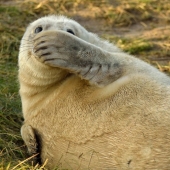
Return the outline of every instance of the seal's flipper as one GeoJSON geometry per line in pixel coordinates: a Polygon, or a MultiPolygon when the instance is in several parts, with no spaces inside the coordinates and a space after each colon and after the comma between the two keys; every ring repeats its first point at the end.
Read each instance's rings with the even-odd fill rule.
{"type": "Polygon", "coordinates": [[[21,127],[21,135],[27,147],[29,155],[34,157],[32,159],[34,166],[35,164],[39,164],[41,163],[40,160],[39,146],[40,148],[38,141],[37,136],[34,129],[29,125],[25,124],[21,127]],[[34,155],[36,156],[33,156],[34,155]]]}

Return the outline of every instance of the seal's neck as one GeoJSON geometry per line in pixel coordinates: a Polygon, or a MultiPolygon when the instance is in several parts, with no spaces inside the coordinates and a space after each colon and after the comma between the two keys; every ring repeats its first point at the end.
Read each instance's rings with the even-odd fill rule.
{"type": "Polygon", "coordinates": [[[41,63],[34,58],[30,57],[27,61],[25,59],[21,59],[19,62],[19,75],[20,89],[20,93],[21,95],[32,96],[42,92],[45,90],[46,90],[52,86],[59,84],[68,74],[66,71],[58,68],[50,67],[41,63]]]}

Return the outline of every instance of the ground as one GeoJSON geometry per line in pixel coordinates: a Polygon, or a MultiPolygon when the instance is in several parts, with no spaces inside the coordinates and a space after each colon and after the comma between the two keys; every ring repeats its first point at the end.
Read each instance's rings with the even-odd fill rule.
{"type": "Polygon", "coordinates": [[[27,25],[32,21],[42,16],[50,14],[60,14],[65,15],[74,19],[84,26],[88,30],[95,33],[104,38],[114,43],[127,52],[148,62],[167,74],[170,74],[170,15],[170,0],[159,1],[157,0],[124,0],[120,1],[104,0],[1,0],[0,3],[0,66],[0,159],[0,170],[6,169],[32,169],[32,170],[37,168],[29,164],[29,160],[24,143],[23,142],[20,135],[20,128],[23,121],[22,114],[21,103],[18,91],[19,87],[17,77],[17,72],[18,68],[17,61],[20,41],[27,25]]]}

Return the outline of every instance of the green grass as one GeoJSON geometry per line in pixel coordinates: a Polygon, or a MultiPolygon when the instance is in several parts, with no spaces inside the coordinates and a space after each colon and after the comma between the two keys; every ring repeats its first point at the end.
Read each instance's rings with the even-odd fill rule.
{"type": "Polygon", "coordinates": [[[26,149],[20,135],[20,128],[23,122],[20,97],[19,96],[19,86],[17,78],[18,62],[18,56],[20,41],[27,25],[32,21],[42,16],[50,14],[63,14],[75,18],[83,18],[87,23],[87,18],[94,21],[94,26],[89,25],[92,31],[95,30],[95,24],[102,31],[101,35],[105,38],[112,42],[114,42],[121,48],[130,54],[137,55],[145,60],[150,62],[156,66],[162,71],[170,72],[170,66],[169,62],[159,63],[159,59],[170,57],[169,44],[170,40],[169,36],[162,37],[162,34],[158,35],[156,39],[150,38],[147,36],[143,37],[139,36],[127,37],[123,36],[116,36],[111,33],[115,28],[122,30],[125,28],[133,29],[131,26],[138,25],[150,26],[151,27],[156,28],[158,23],[165,25],[169,23],[170,19],[170,5],[169,0],[160,1],[152,0],[131,0],[113,1],[115,2],[104,0],[99,1],[95,0],[81,0],[83,1],[75,0],[64,0],[37,1],[30,0],[30,1],[23,0],[23,1],[12,0],[7,2],[2,0],[0,3],[0,38],[1,36],[0,45],[0,170],[15,169],[34,169],[38,168],[28,164],[29,161],[26,149]],[[153,62],[149,60],[148,56],[158,59],[158,62],[153,62]],[[105,32],[103,28],[108,28],[112,31],[105,32]]]}
{"type": "Polygon", "coordinates": [[[138,54],[142,55],[143,53],[145,56],[146,52],[147,52],[152,50],[153,48],[153,44],[148,41],[144,39],[139,38],[133,39],[135,38],[121,38],[121,39],[117,37],[109,35],[103,35],[103,37],[111,42],[115,43],[115,41],[117,46],[118,46],[126,52],[129,52],[127,53],[134,55],[132,54],[138,55],[138,54]]]}

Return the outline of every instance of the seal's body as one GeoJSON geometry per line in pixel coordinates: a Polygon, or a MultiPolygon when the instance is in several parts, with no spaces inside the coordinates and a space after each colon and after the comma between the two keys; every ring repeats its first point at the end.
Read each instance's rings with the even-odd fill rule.
{"type": "Polygon", "coordinates": [[[55,167],[62,169],[74,169],[113,170],[162,169],[170,169],[170,78],[153,67],[142,61],[121,51],[115,46],[101,39],[86,30],[80,25],[72,20],[62,16],[48,16],[37,20],[28,27],[23,37],[21,44],[19,58],[19,71],[20,93],[22,101],[23,113],[25,121],[20,131],[31,155],[40,151],[41,162],[43,162],[48,158],[47,167],[51,169],[55,167]]]}

